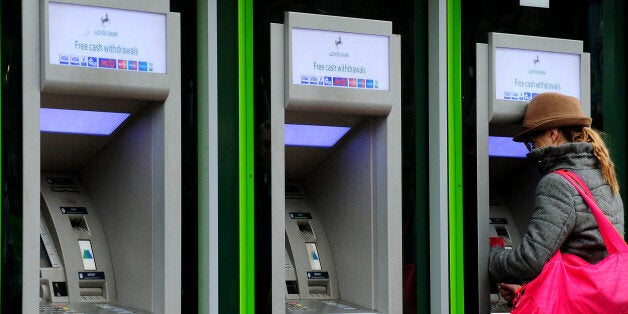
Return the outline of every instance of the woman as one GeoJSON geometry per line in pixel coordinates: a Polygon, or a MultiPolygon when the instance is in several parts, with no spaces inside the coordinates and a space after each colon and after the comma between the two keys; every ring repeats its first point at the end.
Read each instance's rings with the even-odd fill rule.
{"type": "MultiPolygon", "coordinates": [[[[542,93],[532,99],[526,109],[522,126],[524,130],[512,139],[518,142],[524,142],[530,151],[527,157],[534,162],[543,175],[536,188],[533,213],[526,232],[518,246],[511,250],[505,250],[500,247],[491,247],[489,262],[489,271],[492,277],[499,282],[520,282],[529,281],[539,275],[544,265],[559,248],[563,252],[577,255],[590,263],[595,263],[603,259],[608,254],[597,227],[597,222],[579,193],[575,189],[565,178],[552,172],[558,169],[572,170],[585,181],[601,209],[622,236],[624,235],[624,211],[613,163],[610,158],[609,153],[600,135],[591,128],[591,118],[584,116],[577,98],[555,93],[542,93]]],[[[511,300],[518,285],[500,284],[500,291],[506,300],[511,300]]]]}

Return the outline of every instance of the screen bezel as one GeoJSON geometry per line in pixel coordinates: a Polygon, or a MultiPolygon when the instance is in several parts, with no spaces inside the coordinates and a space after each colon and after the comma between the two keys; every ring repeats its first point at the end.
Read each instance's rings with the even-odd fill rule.
{"type": "Polygon", "coordinates": [[[399,60],[395,60],[393,44],[392,23],[387,21],[371,20],[352,18],[320,15],[292,12],[286,12],[284,34],[285,49],[284,53],[285,67],[285,108],[308,111],[324,110],[328,112],[385,115],[390,111],[396,94],[400,89],[400,83],[395,78],[400,71],[399,60]],[[373,90],[350,88],[319,87],[319,86],[293,84],[292,47],[292,32],[293,28],[318,30],[357,34],[388,36],[388,76],[389,86],[388,90],[373,90]]]}
{"type": "Polygon", "coordinates": [[[590,116],[590,61],[589,54],[583,51],[583,41],[554,38],[498,33],[489,33],[488,42],[488,57],[489,67],[488,71],[489,85],[488,95],[489,109],[489,121],[493,123],[519,123],[523,117],[528,101],[496,99],[496,78],[495,50],[499,48],[506,48],[546,52],[580,55],[580,93],[579,98],[585,115],[590,116]]]}
{"type": "Polygon", "coordinates": [[[165,39],[166,72],[170,70],[169,60],[168,29],[169,21],[168,12],[169,8],[141,0],[128,2],[118,1],[98,1],[64,0],[45,0],[41,2],[40,43],[42,50],[40,58],[41,74],[40,90],[45,93],[53,93],[95,96],[109,96],[126,97],[150,100],[165,100],[169,92],[169,73],[138,72],[128,71],[98,69],[51,64],[50,59],[49,38],[49,3],[56,3],[116,9],[150,13],[164,14],[166,22],[165,27],[166,41],[165,39]]]}

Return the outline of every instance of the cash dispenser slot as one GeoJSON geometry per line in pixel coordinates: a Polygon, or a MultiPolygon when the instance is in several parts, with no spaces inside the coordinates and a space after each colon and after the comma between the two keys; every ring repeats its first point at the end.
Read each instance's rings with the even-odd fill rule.
{"type": "Polygon", "coordinates": [[[81,297],[81,302],[107,302],[105,272],[97,272],[78,272],[79,284],[79,293],[81,297]]]}

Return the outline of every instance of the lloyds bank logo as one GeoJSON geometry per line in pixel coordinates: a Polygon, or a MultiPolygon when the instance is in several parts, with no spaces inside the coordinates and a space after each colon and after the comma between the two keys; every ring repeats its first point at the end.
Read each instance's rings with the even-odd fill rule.
{"type": "Polygon", "coordinates": [[[100,18],[102,28],[103,27],[105,26],[105,24],[109,24],[110,22],[110,20],[107,13],[106,12],[105,16],[100,18]]]}

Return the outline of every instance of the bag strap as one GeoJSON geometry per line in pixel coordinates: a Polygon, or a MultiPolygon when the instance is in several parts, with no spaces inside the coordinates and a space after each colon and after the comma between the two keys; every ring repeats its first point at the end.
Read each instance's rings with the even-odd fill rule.
{"type": "Polygon", "coordinates": [[[589,188],[579,176],[573,172],[560,169],[553,172],[564,177],[573,185],[583,198],[588,205],[596,220],[597,221],[599,230],[606,247],[609,254],[614,254],[620,252],[628,252],[628,246],[619,233],[598,206],[589,188]]]}

